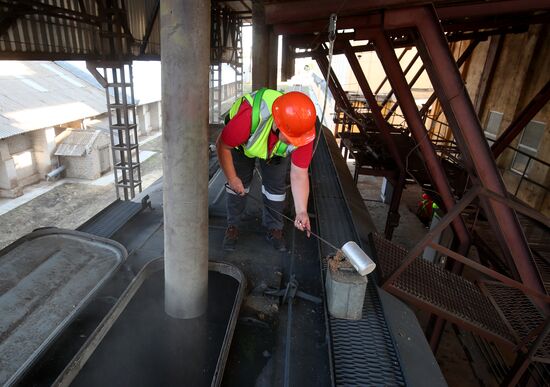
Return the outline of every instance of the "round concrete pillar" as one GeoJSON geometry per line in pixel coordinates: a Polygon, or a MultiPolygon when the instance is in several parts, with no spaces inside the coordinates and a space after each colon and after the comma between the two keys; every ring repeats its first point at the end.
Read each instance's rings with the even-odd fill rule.
{"type": "Polygon", "coordinates": [[[208,282],[208,214],[207,210],[208,170],[208,100],[210,41],[210,2],[199,0],[162,0],[160,10],[161,36],[163,152],[164,249],[165,259],[165,311],[172,317],[185,319],[197,317],[205,313],[207,306],[208,282]]]}

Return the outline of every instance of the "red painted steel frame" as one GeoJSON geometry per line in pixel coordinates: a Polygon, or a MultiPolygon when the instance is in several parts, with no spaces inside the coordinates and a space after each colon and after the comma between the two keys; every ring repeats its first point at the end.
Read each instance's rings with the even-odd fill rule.
{"type": "MultiPolygon", "coordinates": [[[[392,30],[417,27],[419,35],[418,47],[442,106],[462,153],[465,157],[465,163],[472,177],[477,178],[484,188],[506,197],[507,191],[483,134],[482,129],[459,72],[451,54],[437,15],[432,7],[417,7],[412,8],[387,11],[384,15],[383,29],[392,30]]],[[[513,261],[522,280],[527,285],[544,293],[544,289],[531,260],[531,253],[515,212],[511,208],[496,200],[483,198],[482,203],[499,240],[508,259],[513,261]]],[[[379,41],[388,43],[385,36],[378,30],[379,41]]]]}
{"type": "MultiPolygon", "coordinates": [[[[409,126],[409,129],[414,137],[424,157],[425,162],[432,181],[441,198],[446,209],[449,210],[453,208],[455,204],[453,194],[442,165],[436,153],[433,145],[429,139],[426,130],[415,103],[414,99],[398,61],[395,52],[388,39],[380,28],[373,28],[369,32],[372,41],[374,41],[376,50],[392,86],[399,101],[401,108],[409,126]]],[[[453,220],[452,225],[460,244],[460,252],[465,254],[469,248],[471,240],[463,219],[459,217],[453,220]]]]}
{"type": "Polygon", "coordinates": [[[344,41],[345,46],[344,51],[353,72],[371,111],[376,125],[382,136],[393,158],[399,169],[399,175],[396,180],[385,227],[385,234],[386,238],[391,239],[393,233],[393,229],[398,225],[399,215],[398,211],[402,193],[405,183],[405,167],[398,149],[391,136],[389,125],[382,115],[381,110],[372,91],[356,56],[349,41],[344,41]]]}

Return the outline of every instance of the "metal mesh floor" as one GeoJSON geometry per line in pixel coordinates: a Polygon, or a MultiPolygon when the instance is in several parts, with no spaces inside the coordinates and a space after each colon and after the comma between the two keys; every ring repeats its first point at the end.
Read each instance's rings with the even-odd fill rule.
{"type": "MultiPolygon", "coordinates": [[[[517,337],[519,342],[529,334],[534,329],[541,325],[544,321],[544,317],[535,305],[519,290],[494,282],[484,282],[483,286],[489,296],[500,311],[517,337]]],[[[535,355],[535,356],[550,363],[550,334],[545,339],[535,355]]]]}
{"type": "MultiPolygon", "coordinates": [[[[394,343],[386,322],[375,284],[371,281],[368,286],[363,309],[363,319],[356,321],[328,318],[331,333],[333,362],[336,385],[357,386],[394,386],[405,385],[405,382],[394,343]]],[[[318,219],[319,234],[336,245],[341,245],[350,240],[360,243],[347,207],[324,137],[322,136],[312,164],[312,184],[318,219]]],[[[331,249],[321,244],[321,256],[327,256],[333,253],[331,249]]]]}
{"type": "MultiPolygon", "coordinates": [[[[417,258],[390,286],[389,292],[393,288],[404,294],[417,303],[429,304],[431,308],[449,317],[469,325],[473,329],[487,331],[508,342],[515,342],[514,337],[509,330],[488,298],[471,282],[421,258],[417,258]]],[[[377,254],[377,261],[385,278],[403,261],[408,251],[375,234],[373,238],[377,254]]]]}

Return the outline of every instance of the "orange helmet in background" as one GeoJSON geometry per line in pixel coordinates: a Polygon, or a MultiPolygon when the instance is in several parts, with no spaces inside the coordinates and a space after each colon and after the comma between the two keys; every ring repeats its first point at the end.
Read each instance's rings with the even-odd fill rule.
{"type": "Polygon", "coordinates": [[[315,132],[316,112],[314,104],[308,96],[301,92],[293,91],[276,98],[272,106],[272,114],[276,125],[292,145],[297,146],[302,146],[307,144],[315,139],[315,132]]]}

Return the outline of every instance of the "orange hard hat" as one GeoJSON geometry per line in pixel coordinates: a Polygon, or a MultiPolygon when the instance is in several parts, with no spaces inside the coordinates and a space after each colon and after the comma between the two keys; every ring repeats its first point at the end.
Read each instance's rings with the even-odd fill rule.
{"type": "Polygon", "coordinates": [[[309,97],[302,92],[292,91],[277,98],[272,105],[272,115],[277,126],[292,145],[297,146],[302,146],[307,144],[314,140],[315,134],[316,111],[313,103],[309,97]]]}

